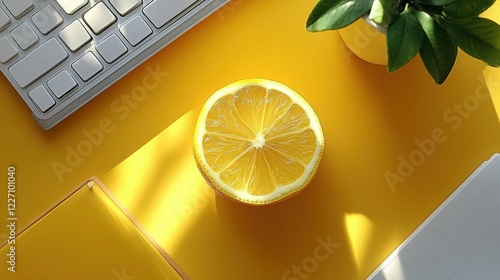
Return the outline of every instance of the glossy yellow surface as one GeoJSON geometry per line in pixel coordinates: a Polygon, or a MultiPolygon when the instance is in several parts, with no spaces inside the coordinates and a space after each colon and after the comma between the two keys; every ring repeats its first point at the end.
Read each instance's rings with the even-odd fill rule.
{"type": "MultiPolygon", "coordinates": [[[[148,231],[177,262],[192,279],[364,279],[484,160],[500,150],[500,126],[495,107],[500,86],[500,73],[462,53],[444,86],[436,86],[418,58],[394,73],[388,74],[384,67],[366,63],[349,52],[336,31],[312,34],[305,31],[305,21],[316,0],[295,1],[235,0],[180,38],[52,130],[43,132],[33,121],[28,110],[4,77],[0,77],[0,124],[4,131],[0,141],[1,181],[7,182],[7,166],[16,166],[17,186],[16,214],[19,228],[27,225],[89,177],[95,175],[101,178],[148,231]],[[207,186],[197,169],[192,154],[192,135],[197,115],[203,103],[215,90],[233,81],[253,77],[266,78],[284,83],[299,92],[310,102],[321,120],[326,140],[325,152],[315,178],[301,194],[285,202],[268,207],[253,208],[222,199],[207,186]],[[156,83],[153,89],[144,91],[143,82],[156,83]]],[[[499,21],[500,5],[498,1],[486,15],[499,21]]],[[[6,227],[0,227],[0,242],[7,239],[6,227]]],[[[0,207],[6,209],[5,195],[1,195],[0,207]]],[[[6,221],[6,211],[0,210],[0,220],[6,221]]],[[[7,269],[2,261],[0,269],[7,269]]]]}
{"type": "Polygon", "coordinates": [[[111,194],[104,189],[102,183],[94,181],[89,181],[55,207],[46,212],[40,219],[16,237],[9,240],[8,245],[0,249],[2,256],[8,255],[8,269],[0,270],[1,279],[17,279],[21,280],[34,279],[72,279],[76,280],[97,279],[157,279],[182,280],[182,270],[176,271],[177,266],[163,250],[156,246],[114,200],[111,194]]]}

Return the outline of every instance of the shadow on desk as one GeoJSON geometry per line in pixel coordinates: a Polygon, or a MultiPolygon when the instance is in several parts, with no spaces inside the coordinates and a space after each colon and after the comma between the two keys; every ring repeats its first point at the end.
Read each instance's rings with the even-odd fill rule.
{"type": "MultiPolygon", "coordinates": [[[[497,115],[487,85],[497,87],[500,76],[491,76],[483,77],[484,65],[461,54],[456,67],[446,84],[439,86],[429,82],[430,77],[423,75],[423,66],[413,62],[399,72],[392,74],[385,73],[385,69],[360,62],[350,63],[347,75],[357,75],[361,83],[353,85],[350,92],[330,92],[343,107],[326,119],[323,108],[319,108],[326,137],[326,149],[316,177],[302,193],[282,203],[265,207],[250,207],[232,202],[216,195],[200,180],[194,188],[201,188],[203,208],[196,210],[194,221],[190,222],[173,249],[180,264],[195,279],[202,279],[208,275],[216,275],[218,279],[364,279],[483,161],[500,149],[500,129],[497,115]]],[[[191,210],[198,208],[191,202],[191,210]]]]}

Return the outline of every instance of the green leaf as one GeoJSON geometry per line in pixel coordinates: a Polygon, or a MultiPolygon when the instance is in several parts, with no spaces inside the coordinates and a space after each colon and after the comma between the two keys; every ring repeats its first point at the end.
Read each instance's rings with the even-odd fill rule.
{"type": "Polygon", "coordinates": [[[480,59],[492,66],[496,67],[500,67],[500,25],[491,20],[484,18],[474,17],[476,18],[462,19],[447,19],[444,25],[450,36],[457,44],[460,48],[473,57],[480,59]]]}
{"type": "Polygon", "coordinates": [[[379,25],[387,27],[389,25],[395,20],[399,13],[397,9],[398,7],[398,0],[374,0],[368,18],[379,25]]]}
{"type": "Polygon", "coordinates": [[[437,15],[441,16],[443,13],[444,6],[436,6],[428,4],[418,4],[418,10],[419,10],[431,15],[437,15]]]}
{"type": "MultiPolygon", "coordinates": [[[[460,0],[415,0],[415,3],[419,4],[437,6],[444,6],[449,5],[460,0]]],[[[476,1],[478,0],[473,0],[476,1]]]]}
{"type": "Polygon", "coordinates": [[[424,31],[424,37],[420,51],[420,56],[427,70],[437,84],[441,84],[445,81],[452,69],[456,59],[458,51],[458,47],[451,39],[444,28],[443,28],[429,15],[423,12],[417,12],[416,15],[424,31]]]}
{"type": "Polygon", "coordinates": [[[393,72],[406,64],[418,53],[421,47],[424,35],[421,25],[415,16],[411,11],[411,9],[405,9],[396,20],[394,23],[389,26],[387,33],[388,59],[388,71],[393,72]]]}
{"type": "Polygon", "coordinates": [[[448,17],[457,18],[465,18],[474,17],[479,15],[490,7],[497,0],[457,0],[453,3],[452,3],[445,7],[444,12],[448,17]]]}
{"type": "Polygon", "coordinates": [[[372,6],[373,0],[320,0],[312,10],[307,20],[306,25],[306,30],[313,32],[328,30],[339,29],[344,27],[352,23],[369,12],[372,6]]]}

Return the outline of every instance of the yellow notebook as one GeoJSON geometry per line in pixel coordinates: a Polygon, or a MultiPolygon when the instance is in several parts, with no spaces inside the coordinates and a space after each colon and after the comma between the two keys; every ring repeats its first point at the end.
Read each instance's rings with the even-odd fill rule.
{"type": "MultiPolygon", "coordinates": [[[[10,236],[9,242],[0,248],[1,262],[0,279],[11,280],[29,280],[33,279],[48,280],[75,280],[79,279],[92,280],[134,280],[146,279],[157,280],[166,279],[171,280],[188,279],[163,249],[152,240],[120,205],[109,191],[98,179],[94,178],[82,186],[26,229],[14,236],[10,236]]],[[[15,226],[15,219],[7,222],[15,226]]]]}

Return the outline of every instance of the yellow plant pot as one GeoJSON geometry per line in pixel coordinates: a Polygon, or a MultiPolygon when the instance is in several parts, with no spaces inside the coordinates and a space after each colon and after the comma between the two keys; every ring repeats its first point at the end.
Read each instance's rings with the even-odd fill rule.
{"type": "Polygon", "coordinates": [[[371,63],[381,65],[387,65],[388,60],[385,29],[372,22],[365,16],[365,17],[359,19],[355,22],[344,28],[338,30],[341,37],[346,45],[355,55],[364,60],[371,63]]]}

